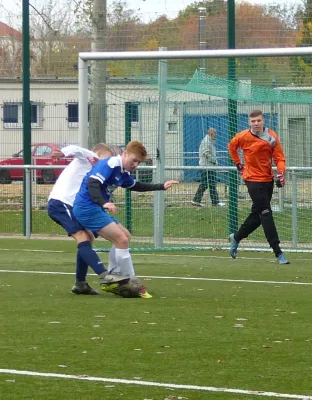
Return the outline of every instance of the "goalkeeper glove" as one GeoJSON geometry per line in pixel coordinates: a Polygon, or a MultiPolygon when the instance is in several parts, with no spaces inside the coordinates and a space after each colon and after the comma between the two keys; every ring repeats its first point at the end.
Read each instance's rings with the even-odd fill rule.
{"type": "Polygon", "coordinates": [[[245,167],[243,164],[239,163],[235,165],[237,166],[236,167],[240,175],[242,176],[244,171],[245,167]]]}
{"type": "Polygon", "coordinates": [[[285,183],[285,177],[284,173],[278,173],[275,177],[275,183],[278,188],[280,188],[284,187],[285,183]]]}

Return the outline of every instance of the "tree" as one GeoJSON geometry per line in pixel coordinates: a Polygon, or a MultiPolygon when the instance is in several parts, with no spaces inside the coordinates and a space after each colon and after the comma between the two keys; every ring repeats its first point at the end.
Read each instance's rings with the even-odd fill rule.
{"type": "Polygon", "coordinates": [[[206,9],[207,15],[209,15],[220,12],[222,9],[226,7],[226,1],[222,0],[210,0],[206,1],[201,1],[192,3],[184,9],[185,10],[179,12],[179,17],[187,17],[191,14],[198,14],[198,8],[202,7],[206,9]]]}
{"type": "MultiPolygon", "coordinates": [[[[297,46],[312,46],[312,0],[305,0],[304,7],[298,14],[300,17],[301,25],[297,39],[297,46]]],[[[303,56],[297,58],[297,61],[299,69],[304,70],[308,72],[312,71],[312,56],[303,56]]]]}
{"type": "Polygon", "coordinates": [[[57,4],[51,0],[47,4],[39,8],[33,8],[30,17],[30,33],[31,41],[30,45],[31,57],[31,76],[73,76],[74,72],[73,66],[76,61],[78,50],[84,46],[85,42],[80,43],[75,34],[74,16],[70,0],[61,4],[57,4]]]}

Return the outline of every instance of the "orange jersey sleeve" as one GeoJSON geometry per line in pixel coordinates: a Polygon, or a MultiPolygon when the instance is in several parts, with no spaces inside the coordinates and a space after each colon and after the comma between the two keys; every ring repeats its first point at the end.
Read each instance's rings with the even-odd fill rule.
{"type": "Polygon", "coordinates": [[[245,130],[239,133],[229,142],[228,147],[230,155],[235,164],[241,163],[238,150],[242,150],[245,168],[243,174],[243,179],[249,181],[270,182],[274,176],[272,168],[272,159],[273,159],[279,172],[285,172],[285,158],[283,150],[277,134],[273,131],[269,129],[266,129],[263,135],[258,136],[254,134],[249,130],[245,130]]]}

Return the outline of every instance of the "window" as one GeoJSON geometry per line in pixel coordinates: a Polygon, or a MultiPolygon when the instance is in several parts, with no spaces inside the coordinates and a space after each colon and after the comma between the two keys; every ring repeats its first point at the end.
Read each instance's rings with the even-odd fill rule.
{"type": "Polygon", "coordinates": [[[38,106],[35,104],[31,104],[31,123],[33,124],[37,124],[38,120],[38,106]]]}
{"type": "Polygon", "coordinates": [[[71,127],[78,127],[79,115],[78,107],[78,103],[69,103],[68,106],[68,126],[71,127]]]}
{"type": "Polygon", "coordinates": [[[32,102],[31,105],[31,111],[30,109],[31,117],[31,127],[34,128],[41,128],[43,125],[43,103],[38,103],[32,102]]]}
{"type": "Polygon", "coordinates": [[[177,122],[168,122],[168,127],[167,132],[170,133],[177,133],[178,131],[178,126],[177,122]]]}
{"type": "Polygon", "coordinates": [[[52,150],[50,146],[44,145],[40,145],[42,146],[38,146],[36,149],[34,156],[41,156],[50,155],[52,152],[52,150]]]}
{"type": "Polygon", "coordinates": [[[3,120],[4,124],[17,124],[18,122],[18,104],[4,104],[3,109],[3,120]]]}
{"type": "Polygon", "coordinates": [[[137,103],[131,103],[130,111],[130,115],[131,127],[138,127],[139,125],[139,104],[137,103]]]}
{"type": "MultiPolygon", "coordinates": [[[[68,126],[74,128],[78,128],[79,124],[79,104],[77,103],[69,103],[67,104],[68,112],[68,116],[67,118],[68,122],[68,126]]],[[[90,104],[88,104],[88,123],[90,120],[90,104]]]]}
{"type": "Polygon", "coordinates": [[[139,105],[136,103],[132,103],[131,108],[131,112],[130,119],[131,117],[131,122],[139,122],[139,105]]]}
{"type": "MultiPolygon", "coordinates": [[[[23,112],[22,103],[4,103],[3,108],[3,124],[4,128],[22,128],[23,124],[23,112]]],[[[31,121],[31,127],[33,128],[42,127],[43,123],[43,103],[31,103],[30,115],[31,121]]]]}

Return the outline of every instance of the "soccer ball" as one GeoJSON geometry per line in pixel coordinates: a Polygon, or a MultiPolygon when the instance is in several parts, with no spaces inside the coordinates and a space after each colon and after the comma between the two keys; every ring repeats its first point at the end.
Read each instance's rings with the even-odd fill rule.
{"type": "Polygon", "coordinates": [[[135,277],[131,277],[128,281],[119,283],[118,288],[119,295],[124,298],[134,298],[139,297],[140,290],[142,286],[142,285],[139,279],[135,277]]]}

